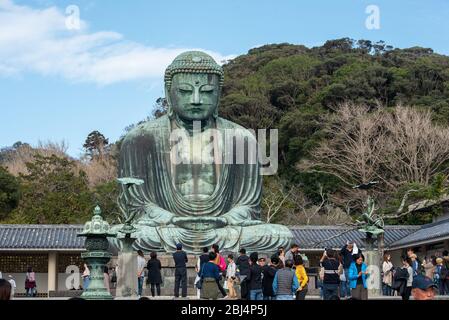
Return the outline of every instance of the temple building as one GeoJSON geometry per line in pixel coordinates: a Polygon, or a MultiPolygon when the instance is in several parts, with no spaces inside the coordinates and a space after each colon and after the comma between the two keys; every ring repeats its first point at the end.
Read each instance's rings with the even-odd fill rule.
{"type": "Polygon", "coordinates": [[[16,291],[17,295],[25,295],[25,290],[24,286],[26,273],[29,266],[31,266],[36,274],[37,291],[39,296],[48,296],[50,292],[63,291],[67,290],[66,285],[66,280],[70,273],[66,273],[67,266],[78,266],[82,273],[83,262],[80,255],[84,248],[84,239],[77,237],[77,233],[82,231],[83,225],[0,225],[0,271],[5,279],[11,274],[17,283],[17,287],[16,291]]]}
{"type": "MultiPolygon", "coordinates": [[[[82,225],[0,225],[0,270],[5,278],[11,274],[16,279],[18,296],[25,295],[24,285],[27,268],[31,265],[36,273],[38,296],[57,296],[74,288],[68,288],[71,284],[67,280],[75,265],[82,272],[83,262],[80,255],[84,250],[84,239],[75,236],[82,230],[82,225]],[[71,265],[71,269],[66,269],[71,265]]],[[[384,241],[385,251],[391,253],[394,265],[400,265],[400,257],[407,248],[413,248],[420,257],[429,257],[435,254],[440,255],[444,249],[449,249],[449,215],[445,214],[429,224],[419,226],[403,225],[391,225],[385,227],[384,241]]],[[[339,249],[349,240],[354,240],[363,251],[363,233],[346,227],[334,226],[291,226],[295,241],[300,247],[300,251],[309,257],[308,268],[312,279],[316,274],[319,260],[325,248],[339,249]]],[[[171,268],[170,259],[166,259],[165,268],[171,268]]],[[[188,264],[193,268],[194,261],[188,264]]],[[[423,206],[417,210],[427,209],[423,206]]]]}

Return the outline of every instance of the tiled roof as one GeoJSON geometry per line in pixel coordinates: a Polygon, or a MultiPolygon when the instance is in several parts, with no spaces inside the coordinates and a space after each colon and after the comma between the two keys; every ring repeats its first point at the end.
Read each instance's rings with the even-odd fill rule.
{"type": "Polygon", "coordinates": [[[432,239],[449,238],[449,219],[425,225],[421,228],[415,232],[394,242],[391,247],[398,248],[403,247],[412,244],[417,244],[423,242],[427,242],[432,239]]]}
{"type": "Polygon", "coordinates": [[[22,249],[33,250],[52,250],[61,249],[72,250],[74,249],[83,250],[84,246],[84,238],[76,237],[77,233],[82,231],[83,225],[0,225],[0,250],[18,250],[22,249]]]}
{"type": "MultiPolygon", "coordinates": [[[[84,238],[76,237],[77,233],[82,231],[83,225],[0,225],[0,250],[84,250],[84,238]]],[[[354,240],[363,249],[364,245],[363,240],[364,234],[356,230],[351,230],[347,227],[333,226],[296,226],[291,228],[296,243],[303,249],[341,248],[345,244],[347,240],[354,240]]],[[[385,246],[388,248],[394,248],[413,243],[443,237],[449,237],[449,220],[422,226],[412,226],[402,225],[385,227],[385,246]]]]}
{"type": "MultiPolygon", "coordinates": [[[[346,227],[334,226],[298,226],[291,228],[293,234],[296,242],[302,249],[317,249],[332,248],[337,249],[342,247],[349,240],[355,241],[360,248],[364,249],[364,233],[346,227]]],[[[420,226],[413,226],[402,225],[398,226],[385,226],[384,242],[387,248],[396,241],[405,237],[418,230],[419,230],[420,226]]]]}

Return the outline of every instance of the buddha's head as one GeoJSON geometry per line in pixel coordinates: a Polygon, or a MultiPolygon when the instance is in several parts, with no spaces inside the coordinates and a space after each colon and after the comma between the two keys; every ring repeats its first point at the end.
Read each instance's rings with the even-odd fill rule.
{"type": "Polygon", "coordinates": [[[168,105],[168,115],[172,118],[175,114],[184,121],[198,121],[205,120],[218,115],[218,106],[221,89],[223,82],[223,69],[216,63],[212,57],[205,53],[198,51],[189,51],[183,53],[176,57],[172,63],[168,66],[165,72],[165,88],[168,105]]]}

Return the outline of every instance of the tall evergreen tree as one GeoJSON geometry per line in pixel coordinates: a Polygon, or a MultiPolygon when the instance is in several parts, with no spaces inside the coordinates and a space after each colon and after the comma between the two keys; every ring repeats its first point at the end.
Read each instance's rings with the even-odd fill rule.
{"type": "Polygon", "coordinates": [[[91,158],[92,159],[96,157],[100,158],[104,156],[108,149],[109,141],[105,136],[98,131],[95,130],[90,133],[87,137],[83,146],[86,151],[86,152],[91,158]]]}

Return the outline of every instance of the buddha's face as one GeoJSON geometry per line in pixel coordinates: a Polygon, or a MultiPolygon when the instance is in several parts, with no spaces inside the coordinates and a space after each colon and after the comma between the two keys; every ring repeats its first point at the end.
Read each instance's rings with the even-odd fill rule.
{"type": "Polygon", "coordinates": [[[167,93],[172,109],[181,119],[189,121],[199,121],[208,119],[213,115],[218,106],[220,92],[219,81],[219,76],[215,74],[195,73],[178,73],[173,76],[170,90],[167,93]]]}

